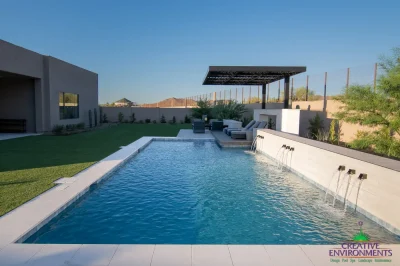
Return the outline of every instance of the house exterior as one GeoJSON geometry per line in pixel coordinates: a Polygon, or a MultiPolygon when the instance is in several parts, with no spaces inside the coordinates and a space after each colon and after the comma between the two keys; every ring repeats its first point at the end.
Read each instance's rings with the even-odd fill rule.
{"type": "Polygon", "coordinates": [[[40,132],[51,131],[55,125],[62,125],[84,123],[87,127],[89,124],[89,109],[92,116],[92,121],[94,121],[94,112],[99,116],[98,97],[98,74],[63,61],[53,57],[40,54],[15,45],[0,39],[0,119],[7,120],[17,119],[26,120],[26,132],[40,132]]]}
{"type": "Polygon", "coordinates": [[[123,98],[119,100],[115,102],[114,101],[114,105],[120,107],[129,107],[135,105],[133,102],[125,98],[123,98]]]}

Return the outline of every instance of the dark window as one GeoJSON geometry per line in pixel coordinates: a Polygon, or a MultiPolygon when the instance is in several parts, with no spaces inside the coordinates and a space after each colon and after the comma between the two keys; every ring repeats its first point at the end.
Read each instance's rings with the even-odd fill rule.
{"type": "Polygon", "coordinates": [[[72,119],[79,118],[79,95],[77,94],[61,92],[59,94],[59,105],[60,119],[72,119]]]}

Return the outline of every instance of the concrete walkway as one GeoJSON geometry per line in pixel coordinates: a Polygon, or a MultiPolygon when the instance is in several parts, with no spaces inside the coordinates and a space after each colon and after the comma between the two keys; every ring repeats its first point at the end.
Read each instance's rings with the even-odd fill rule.
{"type": "Polygon", "coordinates": [[[0,133],[0,141],[2,140],[6,140],[11,139],[25,137],[29,136],[33,136],[42,135],[39,133],[0,133]]]}

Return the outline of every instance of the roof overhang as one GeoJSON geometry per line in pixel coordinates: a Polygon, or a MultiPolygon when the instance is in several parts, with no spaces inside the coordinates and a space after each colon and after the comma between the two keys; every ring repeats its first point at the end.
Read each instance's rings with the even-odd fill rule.
{"type": "Polygon", "coordinates": [[[268,84],[282,79],[286,76],[292,76],[306,71],[306,66],[210,66],[207,74],[204,80],[203,85],[259,85],[268,84]]]}

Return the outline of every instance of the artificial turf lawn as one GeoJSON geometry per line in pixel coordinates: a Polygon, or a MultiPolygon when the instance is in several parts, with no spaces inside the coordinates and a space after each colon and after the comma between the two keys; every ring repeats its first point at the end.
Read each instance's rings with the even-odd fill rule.
{"type": "Polygon", "coordinates": [[[122,124],[108,128],[67,136],[34,136],[8,140],[0,141],[0,216],[8,212],[45,191],[54,186],[53,182],[62,177],[71,177],[86,168],[116,151],[122,146],[129,144],[143,136],[176,136],[181,128],[191,128],[191,124],[178,124],[174,125],[166,124],[122,124]]]}

